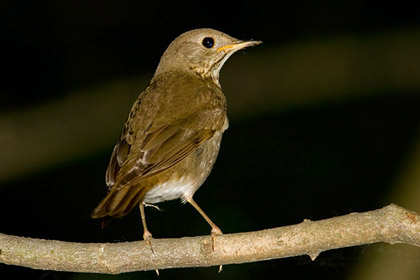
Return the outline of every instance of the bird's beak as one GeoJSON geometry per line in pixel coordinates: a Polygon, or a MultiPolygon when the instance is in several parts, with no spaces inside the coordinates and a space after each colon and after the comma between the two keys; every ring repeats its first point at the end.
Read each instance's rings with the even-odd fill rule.
{"type": "Polygon", "coordinates": [[[248,47],[254,46],[262,43],[262,41],[240,41],[240,42],[233,44],[226,45],[221,47],[216,50],[217,52],[222,51],[226,52],[224,53],[232,52],[248,47]]]}

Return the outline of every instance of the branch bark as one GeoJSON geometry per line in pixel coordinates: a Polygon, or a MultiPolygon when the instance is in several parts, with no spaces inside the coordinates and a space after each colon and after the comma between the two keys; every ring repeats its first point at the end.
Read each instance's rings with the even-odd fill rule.
{"type": "Polygon", "coordinates": [[[220,235],[216,237],[213,250],[210,236],[187,237],[176,239],[152,239],[153,250],[143,241],[115,243],[78,243],[20,237],[0,234],[0,262],[2,263],[46,270],[81,272],[106,273],[114,274],[133,271],[188,267],[199,267],[251,262],[302,255],[309,255],[313,261],[321,252],[332,249],[381,242],[394,243],[405,243],[420,247],[420,215],[392,204],[381,209],[362,213],[353,213],[343,216],[317,221],[305,220],[300,224],[252,232],[220,235]]]}

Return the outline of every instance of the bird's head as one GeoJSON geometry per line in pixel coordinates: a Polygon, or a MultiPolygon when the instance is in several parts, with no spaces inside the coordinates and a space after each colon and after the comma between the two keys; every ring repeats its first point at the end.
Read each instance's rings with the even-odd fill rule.
{"type": "Polygon", "coordinates": [[[231,55],[237,51],[246,47],[252,46],[262,43],[259,41],[242,41],[214,29],[203,28],[201,29],[195,29],[184,33],[177,37],[168,47],[162,57],[156,71],[155,76],[161,73],[173,70],[190,71],[205,78],[211,78],[219,86],[219,73],[222,66],[231,55]]]}

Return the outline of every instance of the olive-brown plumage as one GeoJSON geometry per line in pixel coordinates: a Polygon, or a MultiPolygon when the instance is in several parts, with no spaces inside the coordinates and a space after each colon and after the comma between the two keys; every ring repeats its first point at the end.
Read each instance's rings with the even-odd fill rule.
{"type": "Polygon", "coordinates": [[[179,198],[192,204],[212,226],[212,233],[221,233],[220,229],[209,219],[193,200],[194,193],[203,183],[209,174],[217,157],[223,132],[228,126],[226,111],[226,101],[219,83],[219,71],[229,56],[239,49],[261,43],[254,41],[240,41],[216,30],[208,29],[197,29],[182,34],[171,43],[163,55],[149,86],[142,92],[134,104],[118,141],[113,151],[106,173],[106,182],[109,187],[109,193],[92,212],[92,218],[111,217],[121,217],[129,213],[136,205],[140,205],[145,239],[152,236],[147,229],[144,214],[144,203],[152,204],[179,198]]]}

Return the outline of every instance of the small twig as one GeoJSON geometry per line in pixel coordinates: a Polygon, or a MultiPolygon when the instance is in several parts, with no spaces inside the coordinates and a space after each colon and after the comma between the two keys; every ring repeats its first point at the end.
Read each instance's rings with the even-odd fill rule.
{"type": "Polygon", "coordinates": [[[114,274],[133,271],[188,267],[216,266],[229,264],[250,262],[301,255],[308,255],[314,260],[321,252],[332,249],[380,242],[395,243],[405,243],[420,247],[420,215],[395,205],[390,205],[381,209],[362,213],[353,213],[343,216],[317,221],[310,221],[306,220],[296,225],[253,232],[219,235],[215,243],[215,250],[211,250],[211,236],[188,237],[176,239],[153,239],[154,255],[144,241],[100,244],[96,243],[86,244],[27,238],[0,234],[0,263],[29,267],[36,269],[82,272],[110,273],[114,274]]]}

